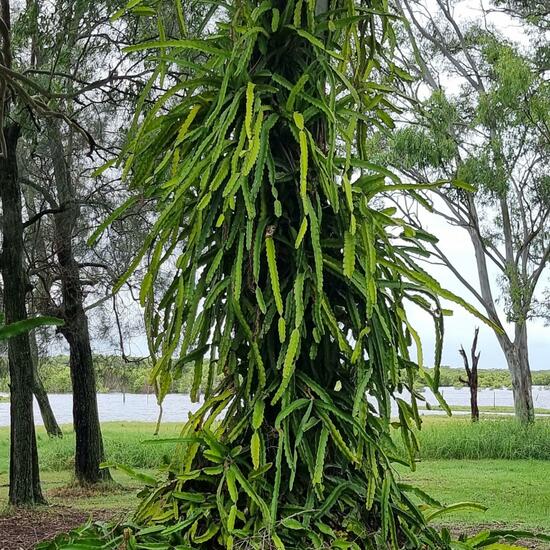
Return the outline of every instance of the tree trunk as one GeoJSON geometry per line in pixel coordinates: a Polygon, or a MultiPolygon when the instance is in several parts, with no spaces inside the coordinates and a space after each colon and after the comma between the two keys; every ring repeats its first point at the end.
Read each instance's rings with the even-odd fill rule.
{"type": "Polygon", "coordinates": [[[29,335],[31,352],[33,364],[33,393],[37,400],[47,434],[51,437],[62,437],[63,435],[61,428],[58,424],[50,404],[48,396],[38,372],[39,358],[35,331],[31,331],[29,335]]]}
{"type": "MultiPolygon", "coordinates": [[[[38,372],[39,358],[36,331],[34,330],[29,333],[29,338],[33,363],[33,392],[37,400],[46,431],[50,437],[62,437],[62,432],[56,420],[50,405],[48,396],[38,372]]],[[[40,230],[40,224],[32,224],[27,232],[29,237],[25,243],[27,259],[31,265],[36,265],[38,255],[39,258],[38,263],[43,262],[44,266],[48,261],[49,253],[46,248],[43,236],[40,230]],[[28,243],[32,243],[30,247],[28,243]]],[[[43,294],[49,295],[49,292],[45,292],[45,285],[47,284],[48,291],[51,287],[50,276],[46,280],[44,273],[40,278],[37,285],[33,289],[34,293],[30,299],[30,303],[35,306],[44,302],[43,294]]],[[[29,219],[37,213],[35,209],[31,206],[34,201],[32,196],[25,195],[25,186],[22,190],[23,200],[27,207],[27,215],[29,219]]],[[[36,313],[40,313],[40,304],[35,310],[36,313]]],[[[51,314],[50,310],[45,312],[45,314],[51,314]]]]}
{"type": "Polygon", "coordinates": [[[503,349],[511,376],[516,418],[523,423],[533,423],[535,418],[532,391],[532,380],[529,362],[527,336],[527,330],[525,324],[516,324],[516,338],[512,344],[503,349]]]}
{"type": "MultiPolygon", "coordinates": [[[[492,294],[487,265],[487,261],[479,233],[473,227],[469,231],[475,253],[481,293],[483,298],[483,304],[489,317],[503,332],[495,331],[497,339],[506,359],[508,368],[511,375],[514,399],[515,415],[519,421],[526,424],[534,421],[534,412],[532,396],[532,382],[528,355],[527,340],[527,328],[525,323],[516,323],[515,338],[513,343],[505,332],[497,313],[492,294]]],[[[473,201],[470,205],[470,216],[474,223],[475,227],[479,228],[479,220],[473,201]]]]}
{"type": "Polygon", "coordinates": [[[478,422],[480,417],[478,402],[478,392],[477,379],[476,383],[470,386],[470,391],[471,413],[471,418],[473,422],[478,422]]]}
{"type": "Polygon", "coordinates": [[[70,322],[70,328],[63,327],[63,332],[70,346],[70,366],[73,394],[73,419],[76,438],[75,465],[75,474],[78,481],[82,484],[92,484],[111,479],[109,471],[100,469],[100,464],[104,459],[104,450],[97,406],[95,374],[89,337],[87,320],[82,308],[76,307],[70,322]]]}
{"type": "MultiPolygon", "coordinates": [[[[13,505],[33,505],[45,502],[41,491],[33,411],[33,364],[28,334],[23,334],[8,340],[8,356],[10,375],[10,472],[9,503],[13,505]]],[[[11,125],[3,130],[7,147],[7,157],[0,157],[0,194],[3,212],[2,225],[3,244],[1,268],[4,286],[4,307],[6,324],[27,319],[26,300],[27,286],[24,265],[23,227],[21,205],[21,192],[18,184],[16,150],[20,132],[19,125],[11,125]]]]}
{"type": "Polygon", "coordinates": [[[111,479],[109,471],[100,469],[100,464],[104,459],[104,451],[97,404],[96,383],[87,319],[84,307],[84,297],[80,277],[80,269],[75,258],[72,244],[79,210],[69,168],[66,161],[61,134],[57,120],[47,120],[51,154],[54,166],[54,173],[59,205],[63,210],[54,216],[56,251],[58,261],[62,291],[62,306],[65,324],[61,330],[69,345],[70,351],[70,366],[73,394],[73,421],[76,439],[75,464],[75,477],[81,484],[92,484],[111,479]]]}

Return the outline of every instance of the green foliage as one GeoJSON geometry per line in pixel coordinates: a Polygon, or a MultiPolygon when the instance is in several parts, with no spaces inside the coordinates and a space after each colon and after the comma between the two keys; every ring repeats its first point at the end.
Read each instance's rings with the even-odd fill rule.
{"type": "MultiPolygon", "coordinates": [[[[127,545],[198,548],[410,548],[447,546],[394,476],[392,444],[389,436],[391,395],[422,377],[437,393],[437,378],[425,373],[420,339],[404,313],[410,301],[432,314],[440,343],[442,330],[439,294],[474,309],[442,287],[416,264],[414,250],[423,251],[422,236],[409,229],[392,209],[378,210],[369,200],[392,186],[414,192],[415,186],[402,186],[396,176],[363,155],[364,137],[370,124],[392,129],[391,106],[373,75],[383,66],[383,43],[394,41],[385,0],[371,0],[368,10],[355,2],[331,1],[331,12],[316,14],[316,2],[245,1],[226,5],[215,14],[216,30],[201,39],[161,39],[130,47],[131,51],[149,49],[170,60],[185,62],[188,51],[200,52],[203,58],[187,80],[178,81],[140,114],[122,157],[136,194],[158,203],[158,218],[120,287],[147,253],[150,267],[141,293],[152,354],[156,359],[152,374],[164,395],[184,363],[195,362],[194,398],[205,371],[209,374],[204,403],[183,428],[168,479],[146,490],[133,521],[140,527],[126,533],[127,545]],[[163,296],[156,297],[154,283],[162,266],[170,266],[174,278],[163,296]],[[416,362],[408,354],[414,341],[416,362]],[[366,393],[376,400],[376,408],[367,401],[366,393]]],[[[413,392],[412,405],[400,400],[400,432],[412,458],[416,452],[417,398],[413,392]]]]}
{"type": "Polygon", "coordinates": [[[395,132],[391,137],[393,153],[400,161],[405,169],[412,169],[418,167],[425,169],[431,166],[439,166],[441,163],[441,153],[439,149],[438,144],[425,130],[411,127],[405,127],[395,132]]]}
{"type": "Polygon", "coordinates": [[[457,177],[461,180],[468,182],[483,192],[493,193],[496,196],[506,197],[508,182],[506,176],[502,169],[496,166],[489,151],[480,149],[478,156],[472,156],[465,159],[457,168],[457,177]]]}
{"type": "Polygon", "coordinates": [[[0,319],[0,341],[8,339],[30,331],[38,327],[45,326],[60,326],[64,323],[61,319],[50,317],[39,316],[21,321],[14,322],[3,326],[3,319],[0,319]]]}

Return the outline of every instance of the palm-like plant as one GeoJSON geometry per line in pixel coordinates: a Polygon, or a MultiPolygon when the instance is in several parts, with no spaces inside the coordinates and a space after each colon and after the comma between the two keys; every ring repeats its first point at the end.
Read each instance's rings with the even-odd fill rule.
{"type": "MultiPolygon", "coordinates": [[[[135,522],[149,527],[141,533],[190,548],[413,548],[445,546],[392,472],[395,450],[390,435],[391,401],[395,397],[399,412],[398,428],[412,460],[417,448],[413,428],[420,425],[413,384],[419,374],[434,390],[438,384],[423,371],[420,339],[407,319],[405,304],[410,301],[433,315],[439,343],[442,335],[442,313],[437,296],[459,299],[442,289],[414,260],[427,236],[411,230],[389,209],[376,208],[371,201],[383,190],[416,190],[365,157],[363,143],[370,126],[389,127],[391,107],[379,78],[392,72],[384,56],[384,43],[393,39],[386,1],[242,0],[219,5],[210,15],[218,30],[202,39],[164,39],[132,47],[160,52],[158,68],[150,84],[170,65],[190,68],[194,77],[177,82],[148,109],[132,131],[125,154],[125,175],[130,175],[136,194],[128,206],[144,198],[157,200],[160,216],[133,265],[151,251],[150,267],[140,295],[146,308],[150,345],[156,360],[153,376],[165,393],[184,364],[195,362],[194,399],[198,399],[205,373],[204,402],[184,427],[167,481],[152,485],[136,513],[135,522]],[[154,293],[154,281],[162,265],[173,265],[173,283],[159,301],[154,293]],[[395,395],[406,387],[413,396],[410,404],[395,395]],[[189,61],[189,50],[202,53],[201,63],[189,61]],[[416,361],[408,355],[413,340],[417,350],[416,361]],[[223,379],[214,387],[216,373],[223,379]]],[[[143,11],[146,3],[133,1],[130,8],[143,11]]]]}

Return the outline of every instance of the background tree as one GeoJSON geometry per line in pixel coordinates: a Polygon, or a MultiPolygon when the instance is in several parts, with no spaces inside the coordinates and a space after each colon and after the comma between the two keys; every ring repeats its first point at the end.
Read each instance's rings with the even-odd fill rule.
{"type": "MultiPolygon", "coordinates": [[[[39,349],[37,335],[37,330],[28,331],[33,362],[33,393],[39,405],[40,411],[46,431],[50,437],[62,437],[62,432],[57,422],[49,401],[45,388],[39,373],[39,349]]],[[[7,350],[7,341],[0,343],[0,361],[2,361],[2,371],[5,371],[9,379],[9,369],[4,369],[4,359],[2,356],[6,354],[7,350]]],[[[4,311],[3,300],[3,292],[0,284],[0,311],[4,311]]],[[[24,250],[28,251],[26,246],[24,250]]],[[[32,309],[30,313],[32,316],[32,309]]]]}
{"type": "MultiPolygon", "coordinates": [[[[400,5],[414,30],[412,35],[422,70],[421,77],[433,94],[407,117],[403,127],[388,139],[378,136],[388,147],[384,159],[417,182],[459,179],[473,184],[477,190],[473,193],[443,187],[437,192],[438,200],[423,203],[426,208],[466,231],[473,245],[478,274],[478,283],[466,279],[447,253],[434,242],[432,248],[438,258],[474,296],[497,328],[495,334],[506,359],[512,377],[516,415],[522,421],[530,423],[534,418],[528,348],[528,320],[537,314],[537,301],[550,256],[550,206],[546,168],[550,159],[550,88],[534,58],[520,52],[518,48],[499,35],[497,30],[457,20],[447,1],[437,0],[438,10],[429,11],[419,1],[403,0],[400,5]],[[436,69],[458,83],[454,93],[447,93],[436,77],[436,69]],[[501,296],[506,316],[500,314],[496,304],[501,296]],[[493,268],[499,273],[498,285],[491,277],[493,268]],[[506,323],[512,324],[512,335],[506,332],[506,323]]],[[[423,221],[405,205],[409,222],[421,227],[423,221]]]]}
{"type": "MultiPolygon", "coordinates": [[[[0,261],[3,283],[5,320],[8,326],[27,322],[26,298],[28,287],[24,266],[24,232],[20,184],[19,184],[16,152],[20,134],[20,127],[13,114],[18,97],[3,76],[0,80],[0,198],[2,206],[2,250],[0,261]]],[[[33,413],[33,364],[28,334],[22,331],[8,340],[8,355],[10,378],[10,456],[9,503],[15,505],[44,503],[40,482],[33,413]]],[[[1,61],[3,71],[11,71],[12,64],[10,4],[8,0],[1,0],[0,5],[0,32],[2,39],[1,61]]]]}
{"type": "MultiPolygon", "coordinates": [[[[142,76],[148,72],[137,59],[131,60],[119,54],[118,46],[125,41],[126,31],[135,34],[135,24],[131,29],[124,23],[110,24],[110,15],[118,6],[116,1],[72,3],[67,10],[64,1],[57,2],[52,10],[50,4],[30,0],[20,14],[14,27],[17,40],[19,65],[26,75],[31,75],[36,86],[48,96],[51,106],[78,121],[79,127],[63,125],[58,119],[47,119],[38,125],[27,119],[20,156],[29,220],[25,223],[34,230],[27,238],[27,254],[35,264],[29,266],[30,280],[34,285],[33,306],[40,311],[62,317],[66,324],[59,330],[68,342],[73,395],[73,421],[76,437],[75,474],[78,481],[87,484],[109,479],[109,471],[98,468],[104,457],[97,405],[95,376],[87,311],[103,304],[101,295],[110,295],[113,281],[123,272],[125,264],[90,251],[86,244],[95,217],[105,216],[121,196],[117,182],[91,178],[94,167],[113,155],[120,141],[119,118],[136,96],[135,89],[141,85],[142,76]]],[[[119,243],[111,245],[110,250],[120,250],[119,243]]]]}
{"type": "Polygon", "coordinates": [[[509,14],[522,20],[546,30],[550,29],[550,5],[547,0],[495,0],[494,2],[497,7],[509,14]]]}

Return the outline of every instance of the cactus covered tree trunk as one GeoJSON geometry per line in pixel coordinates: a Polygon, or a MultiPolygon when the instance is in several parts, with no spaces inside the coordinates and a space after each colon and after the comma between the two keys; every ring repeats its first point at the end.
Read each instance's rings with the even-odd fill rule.
{"type": "Polygon", "coordinates": [[[392,106],[383,93],[396,77],[382,54],[394,38],[385,0],[317,2],[240,0],[219,9],[209,25],[220,24],[217,32],[205,37],[144,43],[128,50],[169,48],[171,60],[187,64],[191,52],[201,57],[187,80],[182,76],[131,131],[125,151],[125,171],[137,193],[126,205],[145,198],[158,200],[158,219],[133,265],[151,251],[150,267],[141,289],[153,355],[158,357],[153,375],[164,393],[186,364],[195,364],[194,400],[204,391],[204,402],[186,424],[177,442],[168,480],[152,486],[136,512],[135,522],[152,528],[128,539],[186,545],[195,548],[352,548],[445,547],[438,533],[430,527],[392,471],[395,450],[390,435],[392,397],[398,405],[399,431],[412,464],[417,448],[414,430],[420,423],[413,384],[419,375],[437,393],[437,382],[423,370],[421,342],[406,316],[406,303],[413,303],[433,314],[439,343],[443,325],[438,295],[459,301],[416,265],[414,249],[423,250],[422,238],[387,209],[377,208],[372,201],[380,191],[413,190],[385,168],[370,163],[363,143],[371,125],[391,127],[392,106]],[[172,284],[162,296],[156,296],[154,281],[165,262],[175,267],[172,284]],[[405,388],[413,394],[411,404],[396,397],[405,388]],[[413,341],[417,348],[415,360],[408,355],[413,341]]]}

